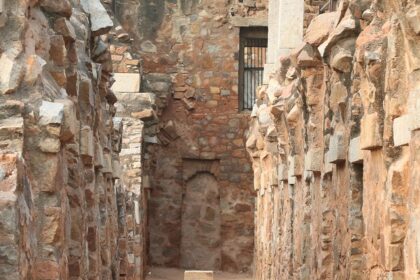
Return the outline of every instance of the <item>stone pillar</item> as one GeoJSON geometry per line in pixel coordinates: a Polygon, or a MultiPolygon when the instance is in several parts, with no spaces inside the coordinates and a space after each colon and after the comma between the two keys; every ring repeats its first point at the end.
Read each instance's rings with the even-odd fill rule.
{"type": "Polygon", "coordinates": [[[303,41],[304,19],[304,0],[271,0],[269,4],[269,18],[268,20],[269,24],[267,64],[265,66],[264,83],[268,83],[269,76],[277,67],[279,57],[288,55],[292,49],[296,48],[303,41]]]}

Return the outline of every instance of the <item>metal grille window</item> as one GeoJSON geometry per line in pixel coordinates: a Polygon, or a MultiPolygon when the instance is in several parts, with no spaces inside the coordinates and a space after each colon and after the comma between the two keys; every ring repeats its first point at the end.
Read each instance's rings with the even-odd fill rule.
{"type": "Polygon", "coordinates": [[[261,28],[242,28],[240,32],[240,45],[239,78],[239,106],[240,110],[251,110],[255,101],[256,88],[261,85],[263,82],[264,65],[266,64],[267,44],[267,28],[261,28]]]}

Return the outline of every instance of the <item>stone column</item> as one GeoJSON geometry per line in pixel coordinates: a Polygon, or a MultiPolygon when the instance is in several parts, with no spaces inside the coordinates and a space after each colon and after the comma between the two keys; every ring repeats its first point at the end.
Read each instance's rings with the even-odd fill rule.
{"type": "Polygon", "coordinates": [[[264,83],[268,83],[269,76],[277,67],[279,57],[288,55],[292,49],[296,48],[303,41],[304,17],[304,0],[271,0],[269,4],[269,17],[268,21],[269,23],[268,46],[267,63],[265,66],[264,83]]]}

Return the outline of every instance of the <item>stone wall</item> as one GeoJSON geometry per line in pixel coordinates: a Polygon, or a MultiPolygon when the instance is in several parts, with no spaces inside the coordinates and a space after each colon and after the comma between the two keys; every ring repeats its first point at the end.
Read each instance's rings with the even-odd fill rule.
{"type": "Polygon", "coordinates": [[[191,217],[197,227],[208,227],[209,231],[220,232],[220,242],[209,245],[210,237],[202,237],[203,247],[214,246],[219,255],[212,268],[233,271],[249,271],[253,260],[253,216],[254,198],[252,188],[252,169],[246,154],[244,134],[247,128],[249,112],[238,112],[238,72],[239,26],[267,25],[267,1],[235,1],[230,4],[226,1],[145,1],[121,1],[117,2],[116,13],[121,24],[134,39],[134,46],[141,57],[142,73],[141,92],[154,92],[158,122],[145,129],[148,145],[145,149],[150,177],[151,190],[149,203],[150,257],[151,265],[186,266],[181,253],[186,252],[182,237],[187,234],[183,229],[183,217],[187,219],[185,201],[187,195],[187,186],[194,176],[184,176],[193,171],[215,177],[219,190],[219,209],[210,207],[209,212],[220,213],[220,226],[215,226],[212,219],[218,216],[203,214],[199,217],[191,217]],[[199,166],[209,166],[215,163],[219,171],[216,176],[208,167],[202,170],[194,169],[188,164],[193,161],[199,166]]]}
{"type": "Polygon", "coordinates": [[[256,240],[255,273],[256,279],[417,279],[420,274],[418,239],[419,229],[418,225],[419,151],[419,115],[420,109],[419,42],[420,22],[418,1],[369,1],[343,0],[338,3],[337,11],[320,15],[313,20],[306,32],[302,45],[280,60],[280,66],[267,84],[258,91],[247,142],[247,149],[253,161],[254,185],[257,192],[256,213],[256,240]]]}
{"type": "MultiPolygon", "coordinates": [[[[48,0],[30,1],[12,1],[0,1],[0,123],[0,275],[0,279],[142,279],[141,270],[144,261],[141,232],[144,228],[140,207],[144,203],[139,193],[125,187],[126,180],[122,180],[119,159],[121,148],[126,151],[127,143],[122,143],[122,119],[114,118],[116,97],[110,89],[113,81],[111,54],[108,47],[109,35],[113,23],[99,0],[91,1],[48,0]]],[[[126,133],[136,137],[139,133],[127,127],[126,133]]],[[[122,163],[126,165],[127,152],[122,163]]]]}

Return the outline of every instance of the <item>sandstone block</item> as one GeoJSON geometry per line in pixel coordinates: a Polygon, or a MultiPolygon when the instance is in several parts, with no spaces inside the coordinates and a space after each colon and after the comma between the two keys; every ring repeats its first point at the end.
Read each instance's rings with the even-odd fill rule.
{"type": "Polygon", "coordinates": [[[308,28],[304,37],[304,41],[316,47],[320,45],[328,38],[329,34],[332,30],[336,15],[336,11],[331,13],[327,13],[321,14],[314,18],[308,28]]]}
{"type": "Polygon", "coordinates": [[[45,138],[40,140],[39,147],[42,152],[49,153],[57,153],[59,152],[61,147],[61,143],[59,139],[57,138],[45,138]]]}
{"type": "Polygon", "coordinates": [[[68,18],[71,16],[72,12],[72,7],[69,1],[70,0],[64,0],[60,1],[54,0],[39,0],[41,8],[48,12],[53,13],[55,13],[64,16],[68,18]]]}
{"type": "Polygon", "coordinates": [[[406,17],[410,26],[418,36],[420,33],[420,8],[418,5],[414,7],[407,12],[406,17]]]}
{"type": "Polygon", "coordinates": [[[339,163],[346,160],[346,147],[344,141],[344,137],[343,133],[339,132],[335,133],[337,134],[331,136],[330,138],[329,147],[329,155],[328,162],[331,163],[339,163]]]}
{"type": "Polygon", "coordinates": [[[95,163],[94,163],[96,168],[101,168],[105,165],[105,161],[103,151],[103,149],[100,143],[96,143],[95,148],[95,158],[94,156],[95,163]]]}
{"type": "Polygon", "coordinates": [[[86,77],[82,76],[79,83],[79,89],[78,96],[79,102],[85,106],[94,106],[94,95],[92,87],[92,83],[91,80],[86,77]]]}
{"type": "Polygon", "coordinates": [[[408,145],[410,141],[411,137],[411,130],[413,122],[412,121],[412,116],[410,115],[404,115],[400,117],[393,120],[393,136],[394,144],[395,146],[399,146],[408,145]]]}
{"type": "Polygon", "coordinates": [[[373,150],[382,147],[382,136],[379,131],[379,124],[378,113],[374,112],[376,113],[369,114],[364,117],[361,122],[361,149],[364,150],[373,150]]]}
{"type": "Polygon", "coordinates": [[[287,165],[285,164],[279,164],[278,167],[278,175],[279,181],[287,181],[288,179],[288,172],[287,165]]]}
{"type": "Polygon", "coordinates": [[[349,151],[349,162],[354,164],[363,162],[363,152],[360,147],[360,137],[355,137],[357,138],[353,138],[350,142],[349,151]]]}
{"type": "Polygon", "coordinates": [[[322,168],[323,154],[321,150],[322,149],[317,149],[313,148],[308,151],[305,157],[305,171],[321,172],[322,168]]]}
{"type": "Polygon", "coordinates": [[[19,64],[14,60],[17,55],[17,51],[9,51],[11,52],[5,51],[7,52],[2,53],[0,59],[0,66],[1,64],[0,73],[0,94],[6,94],[11,93],[15,91],[19,85],[21,78],[21,71],[22,69],[19,64]]]}
{"type": "Polygon", "coordinates": [[[325,174],[332,173],[333,169],[333,163],[332,165],[329,161],[330,156],[329,154],[330,152],[328,151],[324,156],[324,172],[325,174]]]}
{"type": "Polygon", "coordinates": [[[80,136],[80,153],[82,157],[84,164],[88,165],[92,164],[94,153],[94,142],[93,133],[90,127],[89,126],[85,126],[81,129],[80,136]]]}
{"type": "Polygon", "coordinates": [[[67,40],[71,41],[75,41],[76,39],[76,35],[75,30],[70,21],[63,17],[58,19],[57,19],[54,24],[54,29],[57,33],[61,35],[67,40]]]}
{"type": "Polygon", "coordinates": [[[184,280],[213,280],[213,271],[185,271],[184,276],[184,280]]]}
{"type": "Polygon", "coordinates": [[[338,83],[334,83],[331,87],[330,104],[330,105],[334,110],[338,110],[340,105],[343,104],[345,104],[348,94],[347,88],[340,82],[336,82],[338,83]]]}
{"type": "Polygon", "coordinates": [[[112,157],[110,153],[109,152],[105,152],[104,155],[104,165],[101,171],[105,174],[112,174],[113,169],[112,168],[112,157]]]}
{"type": "Polygon", "coordinates": [[[138,93],[140,90],[140,84],[141,86],[140,78],[140,74],[138,73],[115,73],[114,76],[115,82],[111,88],[114,92],[119,93],[119,92],[126,93],[138,93]]]}
{"type": "Polygon", "coordinates": [[[112,160],[112,175],[113,179],[119,179],[121,176],[122,172],[121,170],[121,166],[119,160],[112,160]]]}
{"type": "Polygon", "coordinates": [[[64,119],[62,123],[61,135],[60,136],[61,141],[66,142],[71,140],[75,138],[73,137],[78,134],[79,128],[79,122],[77,119],[76,113],[76,109],[74,103],[74,102],[69,99],[58,99],[60,100],[55,100],[56,103],[59,103],[63,105],[63,111],[64,119]]]}
{"type": "Polygon", "coordinates": [[[94,36],[98,36],[107,33],[113,26],[113,22],[102,4],[100,0],[80,0],[81,4],[86,13],[90,14],[91,29],[94,36]]]}
{"type": "Polygon", "coordinates": [[[42,101],[42,105],[41,105],[39,114],[40,118],[38,123],[41,125],[59,124],[60,125],[62,124],[64,115],[64,105],[60,103],[55,103],[46,101],[42,101]]]}
{"type": "Polygon", "coordinates": [[[50,56],[50,59],[52,59],[56,65],[60,66],[64,66],[66,61],[67,53],[63,36],[61,35],[52,35],[54,36],[50,36],[50,48],[49,52],[50,56]]]}

